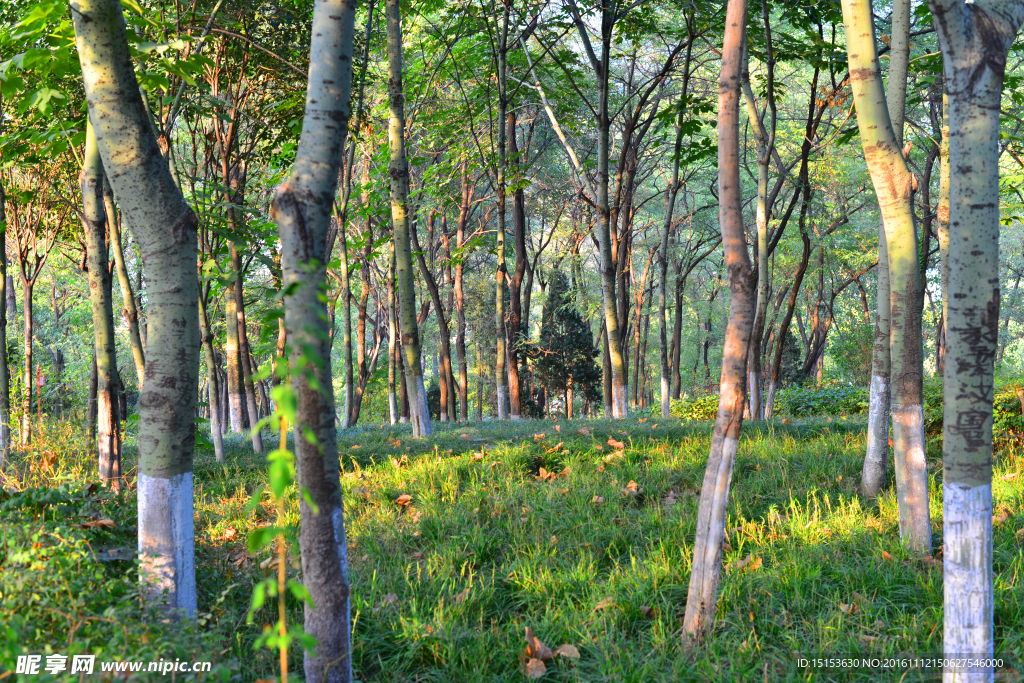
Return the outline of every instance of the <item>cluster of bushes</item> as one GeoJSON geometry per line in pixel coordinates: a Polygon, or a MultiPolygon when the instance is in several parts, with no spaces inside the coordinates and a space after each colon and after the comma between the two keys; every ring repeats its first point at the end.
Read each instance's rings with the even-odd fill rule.
{"type": "MultiPolygon", "coordinates": [[[[864,414],[868,411],[869,392],[867,387],[833,385],[822,387],[792,387],[779,391],[776,396],[775,415],[781,417],[845,416],[864,414]]],[[[994,401],[994,428],[996,433],[1024,431],[1024,404],[1017,392],[1018,388],[1024,387],[1024,379],[998,381],[994,401]]],[[[714,394],[689,398],[671,400],[671,413],[675,417],[687,420],[714,420],[717,414],[719,396],[714,394]]],[[[943,392],[941,379],[933,378],[924,385],[924,414],[926,430],[931,433],[942,430],[943,414],[943,392]]],[[[651,411],[657,415],[661,409],[656,405],[651,411]]]]}

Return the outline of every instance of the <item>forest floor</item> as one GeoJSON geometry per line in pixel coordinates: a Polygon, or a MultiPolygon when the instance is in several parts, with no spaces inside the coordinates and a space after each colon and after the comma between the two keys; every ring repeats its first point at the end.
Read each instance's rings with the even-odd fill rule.
{"type": "MultiPolygon", "coordinates": [[[[432,441],[412,441],[407,427],[362,427],[339,435],[353,592],[354,662],[359,681],[526,681],[520,669],[527,627],[552,650],[567,643],[579,651],[549,659],[542,681],[657,681],[938,680],[938,670],[799,668],[798,658],[822,656],[918,657],[942,653],[942,561],[911,557],[899,542],[896,502],[891,488],[876,502],[861,501],[856,492],[864,446],[863,423],[839,418],[745,423],[733,480],[715,632],[700,650],[686,650],[680,638],[698,499],[710,438],[711,424],[633,417],[625,421],[535,421],[436,425],[432,441]]],[[[227,465],[218,465],[210,452],[195,461],[196,561],[200,616],[195,625],[165,622],[141,612],[131,564],[136,532],[134,489],[116,497],[98,488],[80,434],[70,427],[50,426],[34,447],[14,457],[0,502],[4,554],[0,558],[0,680],[47,681],[48,675],[19,678],[3,672],[19,653],[93,653],[100,659],[148,660],[181,658],[216,662],[204,679],[251,682],[275,678],[276,653],[252,648],[263,627],[276,619],[276,605],[267,605],[245,623],[253,585],[273,572],[270,547],[252,556],[245,547],[249,532],[276,519],[269,493],[252,513],[245,506],[266,479],[266,461],[240,437],[228,439],[227,465]]],[[[996,680],[1018,680],[1024,655],[1024,446],[1003,443],[996,461],[994,554],[996,643],[1007,665],[996,680]]],[[[929,453],[936,555],[941,557],[941,469],[936,437],[929,453]]],[[[295,647],[290,681],[301,680],[301,652],[295,647]]],[[[124,466],[134,476],[134,444],[128,439],[124,466]]],[[[290,602],[289,620],[301,624],[301,605],[290,602]]],[[[294,500],[289,521],[298,522],[294,500]]]]}

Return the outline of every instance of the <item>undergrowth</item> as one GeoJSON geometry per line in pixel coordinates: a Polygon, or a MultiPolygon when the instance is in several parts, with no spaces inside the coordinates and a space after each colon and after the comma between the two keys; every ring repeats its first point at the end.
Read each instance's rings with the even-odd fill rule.
{"type": "MultiPolygon", "coordinates": [[[[559,656],[548,662],[546,681],[923,680],[921,672],[797,669],[796,658],[821,653],[876,656],[941,653],[942,577],[938,561],[913,558],[900,544],[893,487],[873,503],[855,495],[864,446],[863,423],[855,419],[794,419],[745,424],[733,479],[723,577],[714,632],[702,649],[688,652],[679,636],[688,583],[695,516],[710,434],[710,424],[634,417],[629,420],[436,424],[434,440],[413,442],[407,426],[351,429],[339,436],[353,589],[354,663],[359,681],[524,681],[519,659],[527,626],[551,649],[566,642],[579,649],[579,660],[559,656]]],[[[135,489],[115,497],[99,487],[82,439],[72,427],[49,427],[34,447],[13,456],[0,500],[4,547],[0,562],[0,672],[20,653],[89,653],[112,659],[190,659],[216,662],[202,680],[255,681],[274,677],[275,655],[252,647],[263,628],[277,619],[272,605],[258,612],[252,626],[244,623],[253,584],[274,571],[269,549],[249,556],[244,542],[249,532],[275,520],[269,493],[251,514],[244,511],[251,495],[266,481],[266,461],[241,437],[227,438],[227,465],[202,452],[195,458],[196,562],[200,618],[195,624],[167,623],[142,608],[135,586],[135,489]]],[[[1003,442],[996,464],[995,615],[997,652],[1012,663],[1024,659],[1022,446],[1013,440],[1003,442]]],[[[941,471],[935,446],[929,449],[935,554],[941,553],[941,471]]],[[[124,468],[134,480],[134,442],[127,438],[124,468]]],[[[302,623],[301,606],[290,602],[289,621],[302,623]]],[[[290,680],[301,680],[301,663],[290,680]]],[[[289,661],[302,663],[297,648],[289,661]]]]}

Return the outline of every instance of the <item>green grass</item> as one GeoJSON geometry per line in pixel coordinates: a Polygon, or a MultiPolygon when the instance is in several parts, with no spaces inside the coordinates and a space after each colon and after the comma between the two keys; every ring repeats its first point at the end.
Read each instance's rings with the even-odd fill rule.
{"type": "MultiPolygon", "coordinates": [[[[576,663],[560,657],[549,662],[545,681],[923,680],[921,673],[797,669],[796,657],[824,653],[883,657],[941,653],[942,569],[908,555],[899,542],[896,504],[891,490],[875,503],[856,496],[864,443],[862,423],[848,419],[745,424],[732,486],[725,565],[753,557],[747,567],[723,572],[715,630],[703,648],[688,652],[679,637],[687,590],[697,502],[710,438],[710,424],[635,418],[622,422],[601,421],[435,424],[435,439],[414,443],[407,428],[358,428],[340,436],[353,597],[355,668],[361,681],[525,681],[518,664],[527,626],[547,645],[575,644],[582,656],[576,663]],[[406,508],[394,502],[404,493],[413,498],[406,508]],[[621,451],[607,444],[610,437],[625,444],[621,451]],[[541,469],[558,477],[538,479],[541,469]]],[[[269,571],[259,567],[271,551],[250,558],[244,551],[247,532],[275,518],[269,494],[252,515],[244,512],[252,492],[265,481],[265,460],[240,439],[229,439],[226,468],[204,453],[195,459],[197,558],[201,625],[165,624],[139,610],[129,562],[94,563],[82,544],[134,546],[134,495],[112,498],[103,492],[81,493],[90,465],[76,441],[61,450],[52,471],[28,473],[32,453],[17,463],[27,485],[65,476],[66,500],[39,505],[28,492],[8,496],[1,512],[9,545],[41,554],[38,559],[10,554],[0,564],[2,604],[18,604],[18,634],[0,641],[0,666],[20,648],[28,652],[105,650],[111,657],[216,659],[224,680],[250,681],[274,676],[275,656],[251,648],[262,627],[277,618],[271,606],[257,613],[252,626],[244,622],[252,585],[269,571]],[[68,522],[92,514],[111,516],[117,528],[78,529],[68,522]],[[69,591],[59,577],[79,577],[69,591]]],[[[1004,443],[996,462],[995,495],[1011,516],[995,526],[996,632],[998,653],[1014,663],[1024,659],[1023,475],[1002,479],[1024,469],[1024,448],[1004,443]]],[[[932,515],[937,549],[941,541],[941,483],[932,478],[932,515]]],[[[288,618],[301,622],[301,608],[295,603],[288,618]]]]}

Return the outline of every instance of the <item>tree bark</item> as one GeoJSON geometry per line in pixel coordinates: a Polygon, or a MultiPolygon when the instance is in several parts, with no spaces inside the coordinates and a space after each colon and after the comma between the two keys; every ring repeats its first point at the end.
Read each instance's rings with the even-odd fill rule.
{"type": "MultiPolygon", "coordinates": [[[[943,0],[929,0],[943,57],[944,78],[949,96],[949,162],[951,171],[949,186],[948,305],[943,428],[944,562],[944,652],[951,657],[991,657],[994,653],[992,546],[992,434],[995,353],[997,348],[1000,299],[999,260],[999,153],[1000,107],[1007,54],[1024,20],[1024,3],[1019,0],[977,0],[973,5],[943,0]]],[[[991,668],[964,671],[946,667],[943,680],[971,683],[994,680],[991,668]]]]}
{"type": "Polygon", "coordinates": [[[708,633],[713,625],[721,570],[721,555],[730,484],[740,433],[745,394],[744,381],[747,352],[755,310],[755,281],[747,250],[742,211],[739,165],[739,120],[746,10],[746,0],[728,0],[718,103],[719,221],[721,225],[730,290],[730,307],[723,351],[719,406],[699,505],[692,567],[683,630],[688,638],[698,640],[708,633]]]}
{"type": "MultiPolygon", "coordinates": [[[[847,35],[852,86],[866,162],[875,187],[883,222],[890,277],[890,333],[889,342],[892,377],[892,405],[895,466],[901,537],[918,553],[931,553],[931,529],[923,423],[921,324],[919,304],[920,278],[918,251],[912,212],[913,191],[916,182],[906,163],[900,148],[906,76],[904,59],[898,58],[890,69],[890,100],[887,108],[879,68],[870,0],[843,0],[843,12],[847,35]]],[[[894,7],[894,18],[903,26],[894,31],[894,54],[909,51],[909,17],[909,0],[900,0],[894,7]]]]}
{"type": "MultiPolygon", "coordinates": [[[[250,437],[254,452],[258,454],[262,453],[262,441],[260,430],[256,428],[259,421],[256,393],[253,377],[254,372],[251,361],[251,352],[246,328],[247,324],[244,307],[244,278],[241,266],[241,257],[237,249],[232,246],[232,257],[233,269],[238,273],[233,286],[235,302],[235,324],[237,332],[238,352],[239,361],[249,427],[251,431],[250,437]]],[[[229,327],[232,321],[228,319],[227,323],[229,327]]]]}
{"type": "MultiPolygon", "coordinates": [[[[7,333],[9,306],[3,304],[10,301],[10,296],[14,281],[8,277],[8,267],[6,251],[6,243],[0,245],[0,471],[2,471],[5,463],[9,456],[11,447],[10,414],[10,371],[8,363],[9,356],[7,341],[7,333]]],[[[6,208],[6,198],[2,180],[0,180],[0,224],[6,227],[7,223],[6,208]]],[[[2,95],[0,95],[0,130],[2,130],[3,106],[2,95]]]]}
{"type": "Polygon", "coordinates": [[[225,463],[225,457],[223,447],[220,395],[220,383],[215,352],[213,345],[213,336],[211,332],[204,293],[200,292],[198,299],[198,308],[201,342],[203,347],[208,377],[208,401],[210,412],[210,426],[211,438],[214,445],[215,456],[217,463],[225,463]]]}
{"type": "Polygon", "coordinates": [[[507,333],[505,309],[507,270],[505,248],[507,191],[506,182],[507,155],[506,151],[507,137],[505,124],[508,104],[506,88],[507,70],[506,58],[509,27],[510,5],[503,4],[501,21],[494,17],[495,28],[497,32],[496,59],[498,94],[497,125],[498,131],[498,158],[496,166],[496,191],[497,211],[495,309],[496,355],[494,368],[498,419],[509,419],[508,390],[509,372],[507,366],[507,333]]]}
{"type": "Polygon", "coordinates": [[[388,60],[389,138],[391,152],[389,168],[392,223],[394,227],[395,266],[401,322],[401,337],[404,354],[404,366],[414,438],[430,437],[432,430],[421,365],[421,346],[416,314],[414,277],[412,263],[408,206],[409,174],[405,146],[405,127],[402,40],[400,9],[398,0],[387,0],[385,7],[387,30],[388,60]]]}
{"type": "Polygon", "coordinates": [[[224,290],[225,324],[226,333],[225,356],[227,367],[227,386],[229,401],[230,429],[235,433],[243,433],[245,426],[245,415],[246,408],[237,323],[238,313],[235,283],[242,275],[235,269],[240,260],[235,258],[237,250],[232,247],[231,270],[232,280],[224,290]]]}
{"type": "Polygon", "coordinates": [[[515,268],[509,281],[510,311],[508,322],[509,335],[508,362],[509,406],[511,419],[521,419],[521,406],[520,349],[523,342],[523,329],[522,287],[527,267],[526,240],[526,222],[525,199],[521,176],[522,166],[516,133],[517,117],[514,111],[508,113],[507,135],[515,186],[513,193],[513,228],[515,255],[515,268]]]}
{"type": "Polygon", "coordinates": [[[296,433],[308,432],[315,438],[295,438],[299,484],[310,493],[301,497],[299,542],[301,550],[303,581],[312,599],[305,604],[304,631],[317,639],[317,649],[305,653],[305,679],[311,683],[352,681],[350,599],[346,537],[341,493],[326,301],[327,234],[349,124],[355,6],[354,0],[323,0],[314,6],[309,73],[302,132],[291,177],[277,190],[271,210],[281,236],[283,285],[285,292],[285,322],[291,341],[292,387],[298,398],[296,433]]]}
{"type": "Polygon", "coordinates": [[[113,193],[108,180],[104,175],[103,199],[111,245],[113,249],[115,268],[122,297],[122,315],[128,326],[130,343],[140,391],[144,385],[145,365],[145,354],[139,328],[139,318],[131,283],[125,262],[121,238],[122,232],[114,202],[113,193]]]}
{"type": "Polygon", "coordinates": [[[459,370],[458,390],[459,394],[459,415],[462,422],[468,422],[468,401],[469,395],[466,344],[465,297],[463,286],[464,275],[463,266],[465,258],[464,248],[465,244],[465,229],[469,219],[473,189],[469,182],[468,173],[468,163],[465,156],[462,161],[460,173],[462,190],[458,222],[456,230],[456,243],[460,254],[455,266],[453,287],[457,320],[456,341],[456,351],[459,370]]]}
{"type": "Polygon", "coordinates": [[[129,54],[124,19],[115,0],[75,0],[71,6],[90,117],[94,124],[99,152],[115,195],[140,247],[149,281],[149,321],[153,327],[147,350],[144,386],[139,399],[138,528],[143,577],[154,603],[166,589],[167,607],[194,616],[196,609],[192,484],[195,420],[194,407],[198,382],[197,248],[196,217],[184,200],[161,154],[143,103],[129,54]]]}
{"type": "Polygon", "coordinates": [[[83,226],[85,230],[87,272],[94,331],[94,348],[97,372],[97,429],[96,442],[99,476],[102,482],[116,492],[120,491],[122,485],[119,422],[119,407],[117,397],[116,357],[110,282],[110,276],[103,191],[104,179],[103,165],[98,151],[93,126],[87,123],[84,163],[79,178],[83,201],[83,226]]]}
{"type": "Polygon", "coordinates": [[[669,241],[675,205],[680,186],[679,175],[682,146],[684,118],[687,100],[692,52],[692,25],[694,13],[687,17],[687,27],[690,38],[683,67],[683,80],[677,114],[671,182],[667,192],[665,217],[662,232],[659,261],[660,275],[658,323],[659,328],[661,385],[661,414],[663,419],[670,418],[670,372],[670,352],[668,340],[669,321],[667,303],[669,248],[669,241]]]}

